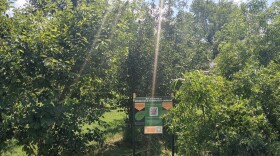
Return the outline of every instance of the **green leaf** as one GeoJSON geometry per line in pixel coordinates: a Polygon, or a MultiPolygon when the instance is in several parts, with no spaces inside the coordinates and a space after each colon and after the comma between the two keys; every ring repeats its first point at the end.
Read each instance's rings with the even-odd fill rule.
{"type": "Polygon", "coordinates": [[[201,115],[203,114],[203,111],[199,109],[200,110],[196,110],[196,114],[200,116],[201,115]]]}
{"type": "Polygon", "coordinates": [[[145,111],[140,111],[136,113],[135,116],[135,120],[139,120],[137,121],[144,119],[145,115],[145,111]]]}
{"type": "Polygon", "coordinates": [[[54,63],[57,63],[59,61],[55,59],[52,59],[53,64],[54,63]]]}

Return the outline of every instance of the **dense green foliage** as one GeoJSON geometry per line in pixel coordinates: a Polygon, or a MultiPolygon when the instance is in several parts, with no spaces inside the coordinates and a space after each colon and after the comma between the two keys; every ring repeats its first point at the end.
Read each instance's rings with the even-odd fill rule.
{"type": "Polygon", "coordinates": [[[65,7],[63,10],[56,9],[49,14],[50,5],[41,8],[30,6],[15,13],[13,17],[9,18],[5,16],[1,16],[3,24],[1,24],[0,74],[1,116],[1,144],[7,139],[14,138],[18,140],[18,144],[24,145],[24,149],[28,154],[47,155],[53,154],[68,155],[78,155],[85,154],[90,147],[86,144],[91,141],[102,142],[102,133],[98,126],[82,134],[81,126],[86,123],[90,123],[103,124],[99,117],[108,109],[104,105],[111,100],[107,98],[114,97],[111,89],[114,84],[109,75],[113,71],[118,60],[114,53],[120,49],[111,50],[110,44],[115,44],[109,41],[113,39],[117,41],[124,35],[125,27],[114,32],[115,27],[110,24],[114,21],[116,25],[125,25],[125,20],[115,18],[111,16],[112,12],[117,11],[121,11],[123,3],[116,5],[117,8],[107,8],[108,2],[96,1],[89,6],[85,3],[81,3],[78,7],[74,9],[65,7]],[[104,15],[109,17],[104,19],[104,15]]]}
{"type": "MultiPolygon", "coordinates": [[[[192,71],[185,73],[180,89],[176,92],[178,103],[177,107],[171,112],[174,116],[170,129],[178,135],[179,153],[190,155],[199,155],[206,152],[210,152],[214,154],[229,155],[279,155],[279,143],[280,139],[279,122],[279,94],[280,78],[279,53],[280,55],[278,40],[280,36],[278,34],[279,15],[275,9],[279,7],[279,2],[275,3],[267,10],[264,1],[252,1],[246,4],[243,4],[230,12],[226,22],[223,27],[214,34],[214,40],[213,49],[217,45],[217,51],[218,55],[212,60],[216,63],[215,67],[206,71],[192,71]]],[[[215,6],[223,5],[221,2],[215,6]]]]}
{"type": "Polygon", "coordinates": [[[86,1],[68,0],[64,1],[54,0],[30,0],[26,7],[13,10],[13,15],[6,13],[12,7],[8,0],[0,0],[0,152],[6,149],[6,143],[12,140],[19,145],[30,155],[84,155],[93,149],[91,145],[101,145],[104,141],[102,125],[106,124],[101,119],[102,115],[111,108],[123,107],[127,114],[125,135],[128,140],[131,131],[132,111],[132,93],[142,96],[151,96],[156,43],[156,36],[160,32],[158,64],[155,90],[157,95],[164,96],[176,93],[177,106],[168,114],[174,116],[168,126],[177,136],[178,152],[183,155],[199,155],[206,152],[222,155],[279,155],[280,151],[280,53],[280,2],[275,2],[269,8],[264,0],[252,0],[238,5],[229,1],[194,0],[189,4],[183,0],[165,0],[161,10],[154,1],[128,1],[118,0],[106,1],[102,0],[86,1]],[[95,125],[87,130],[81,128],[86,124],[95,125]],[[160,23],[161,31],[157,30],[160,23]]]}
{"type": "Polygon", "coordinates": [[[189,72],[185,74],[183,83],[180,89],[177,93],[177,97],[180,102],[173,111],[174,115],[171,128],[178,134],[178,143],[181,148],[179,148],[181,153],[186,153],[190,155],[197,155],[204,151],[210,151],[214,153],[219,153],[223,155],[265,155],[272,154],[274,151],[269,150],[271,145],[279,140],[279,120],[278,122],[279,112],[277,106],[279,95],[278,90],[274,88],[279,82],[279,64],[277,73],[268,73],[267,69],[243,71],[241,75],[237,74],[233,81],[229,81],[219,76],[213,76],[205,75],[202,71],[189,72]],[[182,148],[187,145],[188,148],[182,148]]]}

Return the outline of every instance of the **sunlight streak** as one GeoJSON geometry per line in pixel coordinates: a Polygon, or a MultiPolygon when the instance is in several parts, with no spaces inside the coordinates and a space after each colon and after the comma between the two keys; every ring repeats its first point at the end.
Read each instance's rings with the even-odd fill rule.
{"type": "MultiPolygon", "coordinates": [[[[111,14],[114,6],[110,5],[112,6],[108,7],[105,11],[105,14],[103,18],[102,19],[101,24],[94,38],[90,47],[89,51],[86,52],[85,56],[85,60],[82,65],[78,73],[78,77],[73,81],[73,84],[77,83],[80,79],[82,74],[85,69],[85,68],[88,63],[90,56],[93,52],[96,46],[98,39],[99,39],[102,32],[102,30],[104,27],[104,26],[108,20],[109,15],[111,14]]],[[[117,13],[115,15],[115,23],[117,23],[117,19],[118,21],[120,17],[118,17],[121,12],[121,9],[119,9],[117,13]]],[[[65,95],[67,91],[66,91],[69,86],[67,87],[65,87],[63,91],[60,95],[59,99],[62,99],[63,95],[64,97],[65,95]]],[[[126,3],[122,5],[124,6],[120,6],[120,8],[126,7],[127,6],[129,2],[126,3]]]]}
{"type": "MultiPolygon", "coordinates": [[[[98,32],[96,34],[91,46],[89,51],[87,53],[85,59],[86,57],[86,59],[81,68],[79,72],[79,75],[81,75],[84,70],[85,66],[86,66],[88,61],[89,61],[88,59],[90,55],[93,51],[96,45],[96,43],[99,38],[103,28],[107,20],[108,16],[111,12],[112,11],[108,9],[105,14],[102,20],[102,22],[99,29],[98,28],[98,32]]],[[[115,22],[113,23],[117,23],[117,19],[118,21],[120,17],[119,13],[120,14],[122,9],[120,9],[119,8],[118,13],[115,14],[115,22]]],[[[125,4],[122,4],[124,5],[119,7],[122,8],[122,7],[127,5],[128,3],[127,1],[125,4]]]]}
{"type": "Polygon", "coordinates": [[[160,41],[161,29],[162,17],[163,9],[162,11],[163,7],[163,0],[160,0],[160,6],[159,17],[157,30],[156,45],[154,59],[153,73],[152,86],[152,97],[156,96],[155,95],[156,89],[156,82],[157,74],[158,58],[159,53],[160,41]]]}

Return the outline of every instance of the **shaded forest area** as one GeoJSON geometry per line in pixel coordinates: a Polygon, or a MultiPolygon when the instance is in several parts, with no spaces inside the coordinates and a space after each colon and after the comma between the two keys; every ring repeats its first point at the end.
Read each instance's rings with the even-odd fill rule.
{"type": "MultiPolygon", "coordinates": [[[[280,2],[277,1],[268,6],[264,0],[253,0],[237,4],[231,1],[194,0],[191,2],[183,0],[164,0],[161,8],[155,1],[93,0],[32,0],[22,9],[13,8],[13,14],[6,14],[11,7],[11,1],[0,0],[0,143],[0,153],[8,148],[8,140],[15,139],[28,155],[86,155],[91,149],[104,143],[103,133],[106,122],[102,121],[103,113],[122,108],[127,114],[126,123],[132,122],[132,93],[142,96],[151,96],[157,33],[160,35],[155,95],[164,96],[175,93],[176,106],[165,117],[171,119],[167,126],[168,130],[176,134],[176,146],[178,155],[198,155],[209,150],[215,155],[280,155],[280,2]],[[94,125],[85,131],[81,128],[86,124],[94,125]]],[[[130,142],[129,132],[131,127],[127,125],[123,142],[130,142]]]]}

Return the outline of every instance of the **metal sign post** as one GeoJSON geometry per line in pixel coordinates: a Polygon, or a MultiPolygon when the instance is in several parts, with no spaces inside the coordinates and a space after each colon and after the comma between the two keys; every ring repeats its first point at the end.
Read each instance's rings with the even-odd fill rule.
{"type": "MultiPolygon", "coordinates": [[[[144,126],[144,134],[150,134],[148,135],[157,134],[163,134],[163,119],[161,118],[163,114],[167,113],[169,109],[173,108],[173,102],[172,98],[168,97],[155,97],[157,98],[151,97],[136,97],[136,93],[133,93],[133,122],[132,126],[133,155],[135,155],[135,126],[144,126]]],[[[172,155],[174,155],[174,135],[172,135],[172,142],[171,140],[172,148],[172,155]]]]}
{"type": "MultiPolygon", "coordinates": [[[[133,150],[133,156],[135,156],[136,149],[135,148],[135,116],[134,118],[135,112],[135,108],[134,110],[135,107],[133,103],[133,109],[132,107],[133,115],[133,122],[131,126],[132,126],[132,136],[133,150]]],[[[133,93],[133,102],[134,104],[134,100],[136,97],[136,93],[133,93]]]]}
{"type": "MultiPolygon", "coordinates": [[[[174,156],[175,152],[175,135],[173,131],[172,133],[172,137],[171,144],[172,148],[171,146],[172,150],[172,156],[174,156]]],[[[172,99],[172,103],[174,104],[173,107],[175,107],[175,103],[173,99],[174,99],[174,94],[171,95],[172,99]]],[[[172,117],[173,119],[173,115],[172,113],[172,117]]]]}

